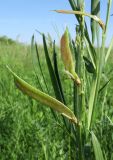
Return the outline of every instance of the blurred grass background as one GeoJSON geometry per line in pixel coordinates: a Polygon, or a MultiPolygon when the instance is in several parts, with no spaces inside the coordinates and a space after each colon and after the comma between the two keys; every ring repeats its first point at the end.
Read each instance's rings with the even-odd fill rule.
{"type": "MultiPolygon", "coordinates": [[[[55,160],[63,160],[67,158],[70,151],[70,147],[69,145],[70,138],[65,129],[58,125],[55,121],[49,109],[45,107],[45,108],[39,103],[24,95],[18,90],[16,88],[13,82],[12,76],[7,69],[6,65],[10,66],[19,76],[32,85],[37,87],[37,88],[41,89],[37,80],[37,75],[38,75],[40,83],[45,93],[47,93],[47,91],[41,75],[36,56],[31,54],[31,49],[30,45],[21,44],[17,42],[8,40],[5,36],[5,38],[1,37],[4,39],[0,39],[0,92],[0,160],[33,160],[37,159],[42,160],[55,160]]],[[[59,73],[60,73],[63,83],[63,88],[66,99],[66,103],[70,106],[72,105],[72,82],[65,78],[62,64],[59,53],[59,49],[57,46],[58,60],[58,64],[60,67],[59,73]]],[[[53,96],[53,92],[48,71],[46,65],[43,48],[42,46],[38,46],[40,59],[42,66],[47,85],[49,90],[49,94],[53,96]]],[[[109,107],[106,111],[109,112],[109,117],[113,120],[112,116],[113,114],[113,98],[112,100],[113,81],[110,82],[110,88],[108,85],[107,102],[106,106],[109,107]]],[[[102,123],[106,125],[105,130],[105,138],[108,133],[108,142],[100,142],[105,145],[106,150],[108,150],[107,145],[109,142],[109,147],[112,147],[111,138],[113,141],[113,136],[112,127],[108,125],[108,121],[102,123]]],[[[109,59],[109,64],[106,69],[109,79],[109,72],[111,78],[113,75],[113,58],[111,53],[111,57],[109,59]]],[[[100,125],[97,121],[97,126],[95,129],[97,133],[101,133],[100,125]]],[[[53,55],[50,53],[51,61],[53,55]]],[[[105,78],[104,73],[103,74],[103,78],[105,78]]]]}
{"type": "MultiPolygon", "coordinates": [[[[36,74],[38,74],[39,79],[41,85],[45,92],[47,92],[46,88],[40,75],[40,70],[38,69],[38,65],[36,55],[32,55],[30,46],[18,43],[19,42],[10,42],[5,36],[0,42],[0,75],[1,73],[0,80],[0,160],[7,160],[5,159],[12,160],[39,159],[48,159],[48,157],[52,157],[49,159],[65,159],[68,154],[69,149],[62,137],[67,135],[62,133],[66,132],[60,126],[56,124],[54,119],[49,109],[45,107],[45,108],[39,103],[24,95],[18,90],[16,88],[13,82],[13,79],[6,67],[6,65],[10,66],[19,76],[28,82],[32,85],[40,88],[38,83],[36,74]]],[[[39,53],[43,71],[49,90],[49,94],[53,96],[52,84],[51,86],[49,74],[47,69],[43,51],[42,46],[39,46],[39,53]]],[[[66,89],[65,94],[70,96],[68,96],[67,100],[70,105],[71,98],[70,92],[71,86],[68,91],[66,89]]],[[[64,82],[64,89],[68,84],[69,86],[72,84],[65,79],[64,82]]],[[[61,69],[60,74],[64,74],[61,69]]],[[[64,78],[65,75],[61,76],[64,78]]],[[[66,139],[69,141],[69,138],[66,139]]]]}

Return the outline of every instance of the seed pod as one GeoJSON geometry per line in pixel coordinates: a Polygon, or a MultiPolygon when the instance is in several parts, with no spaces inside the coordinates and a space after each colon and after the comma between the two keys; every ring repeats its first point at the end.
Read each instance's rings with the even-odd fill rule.
{"type": "Polygon", "coordinates": [[[65,68],[68,72],[66,73],[70,73],[67,75],[70,75],[71,78],[76,81],[77,84],[80,84],[81,83],[79,78],[77,74],[75,72],[74,67],[75,69],[74,64],[71,51],[69,43],[69,35],[67,27],[66,30],[61,39],[61,55],[65,68]]]}
{"type": "Polygon", "coordinates": [[[62,114],[62,115],[66,117],[72,122],[76,124],[80,124],[79,123],[73,112],[66,106],[62,103],[56,99],[43,92],[36,88],[32,86],[23,80],[19,77],[7,66],[8,69],[12,74],[14,78],[14,81],[17,87],[17,88],[30,97],[42,103],[43,104],[48,106],[54,110],[62,114]]]}
{"type": "Polygon", "coordinates": [[[73,69],[74,71],[74,66],[71,52],[69,44],[69,37],[68,33],[69,35],[68,30],[66,27],[66,30],[61,39],[61,54],[63,62],[65,66],[65,69],[69,71],[70,73],[73,69]]]}

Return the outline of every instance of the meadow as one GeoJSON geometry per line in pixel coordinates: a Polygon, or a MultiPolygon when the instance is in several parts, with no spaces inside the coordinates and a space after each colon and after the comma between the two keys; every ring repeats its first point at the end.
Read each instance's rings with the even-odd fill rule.
{"type": "Polygon", "coordinates": [[[71,39],[68,28],[66,28],[63,35],[61,35],[60,46],[57,46],[50,36],[39,33],[42,38],[43,44],[39,46],[35,40],[34,35],[31,40],[31,45],[22,44],[3,37],[0,40],[0,74],[1,72],[0,81],[0,159],[3,160],[44,160],[113,160],[113,154],[112,150],[113,146],[113,101],[112,97],[113,85],[113,52],[112,48],[113,44],[113,39],[111,39],[110,45],[106,47],[106,40],[108,24],[110,14],[111,0],[109,0],[106,16],[106,22],[104,23],[101,19],[97,17],[100,10],[99,6],[100,2],[99,0],[96,1],[98,10],[95,10],[95,1],[92,0],[91,14],[85,13],[84,8],[84,1],[82,0],[77,3],[73,0],[68,0],[72,8],[72,11],[60,10],[56,10],[56,12],[64,14],[74,14],[78,21],[78,25],[76,27],[76,33],[75,40],[71,39]],[[91,18],[91,34],[90,38],[87,28],[87,25],[85,21],[84,16],[91,18]],[[100,44],[100,39],[101,37],[102,44],[100,44]]]}
{"type": "MultiPolygon", "coordinates": [[[[9,160],[16,159],[30,159],[28,160],[35,159],[60,159],[64,160],[69,158],[70,146],[70,139],[68,134],[65,128],[59,125],[55,120],[49,108],[43,107],[41,103],[39,103],[24,95],[15,87],[12,76],[6,67],[8,65],[22,78],[34,86],[41,89],[41,86],[46,93],[47,91],[42,76],[40,72],[37,57],[35,52],[34,56],[31,52],[31,47],[27,45],[17,43],[13,44],[7,43],[6,42],[0,46],[0,71],[1,75],[0,80],[0,160],[11,159],[9,160]],[[39,78],[40,86],[37,79],[37,78],[37,74],[39,78]]],[[[101,125],[105,125],[104,134],[105,138],[100,136],[101,131],[99,122],[97,122],[96,131],[98,133],[103,145],[106,145],[106,150],[109,151],[110,156],[111,156],[113,144],[112,142],[113,138],[113,127],[112,118],[113,112],[112,105],[113,107],[112,93],[113,87],[113,82],[111,81],[106,94],[107,100],[107,104],[106,115],[110,115],[108,119],[106,116],[101,125]]],[[[61,69],[60,73],[62,76],[63,86],[67,104],[72,107],[72,85],[70,81],[66,76],[63,69],[62,64],[60,60],[59,48],[58,50],[59,65],[61,69]]],[[[39,54],[41,58],[41,64],[49,91],[50,96],[54,94],[46,65],[43,48],[42,46],[39,46],[39,54]]],[[[111,54],[109,61],[109,65],[106,70],[110,76],[113,76],[112,69],[113,63],[111,54]]],[[[51,52],[50,54],[51,58],[53,56],[51,52]]]]}
{"type": "MultiPolygon", "coordinates": [[[[65,146],[66,142],[62,138],[64,135],[65,130],[63,131],[61,127],[57,124],[52,115],[50,109],[43,107],[42,104],[38,103],[30,98],[24,95],[19,91],[17,89],[14,84],[12,76],[6,67],[6,65],[10,66],[18,75],[28,82],[34,86],[38,88],[43,88],[43,91],[47,92],[43,79],[40,72],[37,59],[36,54],[32,55],[30,46],[23,44],[15,43],[13,44],[5,42],[1,42],[0,49],[0,71],[1,75],[0,80],[0,159],[2,160],[9,159],[7,160],[17,159],[21,160],[26,159],[51,159],[65,159],[65,157],[68,156],[68,146],[65,146]],[[37,74],[39,78],[40,84],[39,84],[37,78],[37,74]],[[67,155],[66,154],[67,151],[67,155]]],[[[42,62],[41,62],[46,80],[50,95],[54,95],[48,71],[46,65],[43,48],[39,46],[40,55],[42,62]]],[[[70,88],[65,94],[69,94],[70,88]]],[[[69,82],[65,82],[68,86],[72,85],[67,83],[69,82]]],[[[67,101],[72,101],[70,100],[71,94],[67,101]]],[[[69,135],[65,135],[67,137],[69,135]]]]}

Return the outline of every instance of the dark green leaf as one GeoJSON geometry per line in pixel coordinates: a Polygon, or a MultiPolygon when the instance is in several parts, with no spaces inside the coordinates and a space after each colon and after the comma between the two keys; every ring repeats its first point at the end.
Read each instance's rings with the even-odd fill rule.
{"type": "Polygon", "coordinates": [[[57,80],[61,94],[62,95],[63,103],[66,104],[63,91],[61,82],[59,73],[58,69],[57,58],[57,54],[55,48],[55,40],[54,43],[53,48],[54,46],[53,51],[53,57],[54,65],[54,69],[57,80]]]}
{"type": "Polygon", "coordinates": [[[85,62],[85,66],[88,72],[91,73],[95,73],[95,69],[92,63],[87,57],[83,56],[83,58],[85,62]]]}
{"type": "Polygon", "coordinates": [[[51,79],[52,84],[55,94],[56,98],[60,101],[63,102],[62,96],[60,90],[57,80],[55,73],[53,69],[53,66],[52,66],[48,51],[47,45],[46,42],[45,36],[43,33],[43,43],[45,55],[48,68],[51,79]]]}
{"type": "Polygon", "coordinates": [[[99,90],[99,93],[107,86],[112,79],[111,77],[99,90]]]}
{"type": "MultiPolygon", "coordinates": [[[[37,73],[36,72],[35,63],[34,65],[34,60],[32,59],[34,69],[35,75],[37,79],[38,84],[41,90],[43,91],[42,85],[41,85],[39,77],[37,73]]],[[[33,56],[34,54],[34,35],[32,36],[31,45],[31,52],[33,56]]]]}
{"type": "Polygon", "coordinates": [[[45,85],[48,93],[49,93],[49,91],[46,80],[44,76],[44,75],[41,65],[39,56],[38,47],[36,43],[35,42],[36,53],[39,66],[39,68],[41,72],[42,77],[45,85]]]}

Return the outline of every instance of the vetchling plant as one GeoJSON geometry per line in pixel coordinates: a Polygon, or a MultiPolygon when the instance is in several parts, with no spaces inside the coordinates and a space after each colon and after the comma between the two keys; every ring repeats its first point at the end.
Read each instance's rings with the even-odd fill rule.
{"type": "MultiPolygon", "coordinates": [[[[64,10],[53,10],[56,12],[63,14],[74,14],[79,24],[76,27],[76,33],[75,40],[71,40],[67,27],[61,38],[60,45],[61,58],[64,65],[65,71],[67,76],[71,78],[72,90],[71,94],[73,101],[70,108],[67,104],[63,86],[62,76],[59,71],[63,68],[59,66],[57,59],[58,55],[56,51],[55,43],[54,41],[52,46],[53,56],[52,60],[49,53],[49,49],[47,45],[47,37],[43,34],[42,34],[44,52],[47,65],[54,93],[55,93],[55,98],[37,89],[26,82],[20,78],[8,67],[14,77],[14,81],[18,89],[32,98],[51,108],[51,112],[55,119],[56,123],[62,126],[61,128],[65,130],[69,137],[70,141],[65,140],[67,146],[67,142],[69,142],[70,149],[68,152],[68,159],[77,160],[112,160],[113,156],[112,151],[113,143],[111,144],[107,136],[106,120],[107,118],[109,122],[108,127],[112,121],[112,117],[106,113],[107,109],[107,101],[108,85],[111,80],[106,72],[107,63],[112,49],[113,43],[113,38],[107,50],[106,49],[106,40],[108,25],[110,14],[110,9],[112,4],[112,0],[107,0],[106,22],[101,21],[100,14],[101,14],[100,3],[106,3],[106,1],[101,2],[100,0],[91,0],[91,13],[85,13],[85,0],[68,0],[72,8],[72,11],[64,10]],[[87,23],[85,20],[85,16],[87,16],[90,18],[90,22],[91,34],[89,34],[87,23]],[[56,111],[57,111],[63,116],[59,117],[56,111]],[[107,77],[107,82],[103,77],[107,77]]],[[[39,66],[46,88],[48,88],[46,78],[43,73],[42,67],[40,61],[40,57],[38,51],[38,47],[34,40],[34,36],[32,36],[31,51],[33,53],[35,48],[37,55],[39,66]]]]}

